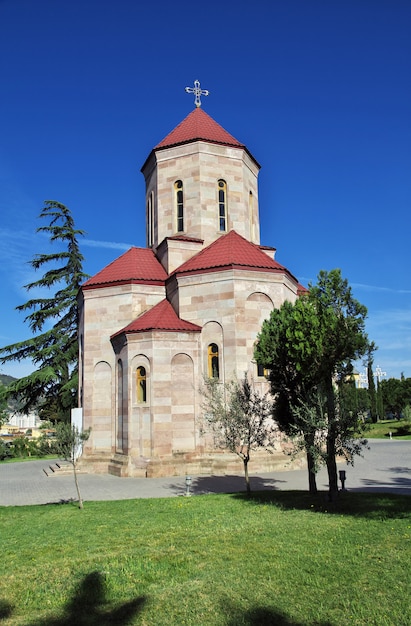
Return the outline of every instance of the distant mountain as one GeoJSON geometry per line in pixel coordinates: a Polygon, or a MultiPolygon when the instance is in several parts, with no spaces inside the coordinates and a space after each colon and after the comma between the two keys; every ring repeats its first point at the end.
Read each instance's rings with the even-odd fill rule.
{"type": "MultiPolygon", "coordinates": [[[[7,400],[7,410],[9,413],[19,411],[20,405],[20,401],[14,397],[7,400]]],[[[6,387],[18,379],[12,376],[4,374],[0,374],[0,385],[4,385],[6,387]]]]}
{"type": "Polygon", "coordinates": [[[0,383],[1,383],[6,386],[7,386],[11,383],[16,380],[18,380],[17,378],[4,374],[0,374],[0,383]]]}

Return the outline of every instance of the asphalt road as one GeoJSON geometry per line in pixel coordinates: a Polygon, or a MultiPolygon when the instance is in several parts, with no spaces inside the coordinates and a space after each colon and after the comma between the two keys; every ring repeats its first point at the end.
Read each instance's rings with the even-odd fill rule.
{"type": "MultiPolygon", "coordinates": [[[[411,495],[411,441],[401,441],[369,440],[370,449],[364,451],[364,458],[356,457],[354,467],[339,463],[338,469],[346,469],[346,489],[352,491],[375,492],[386,492],[411,495]]],[[[0,506],[13,506],[54,503],[69,501],[77,497],[72,475],[58,475],[47,477],[43,470],[48,464],[47,460],[17,463],[0,463],[0,506]]],[[[111,475],[79,474],[79,480],[83,501],[182,496],[185,492],[185,477],[151,478],[119,478],[111,475]]],[[[307,470],[293,470],[252,475],[252,458],[249,466],[252,489],[308,490],[307,470]]],[[[191,495],[211,493],[232,493],[244,490],[244,477],[240,476],[192,476],[191,495]]],[[[323,467],[317,476],[317,485],[320,490],[328,490],[327,472],[323,467]]]]}

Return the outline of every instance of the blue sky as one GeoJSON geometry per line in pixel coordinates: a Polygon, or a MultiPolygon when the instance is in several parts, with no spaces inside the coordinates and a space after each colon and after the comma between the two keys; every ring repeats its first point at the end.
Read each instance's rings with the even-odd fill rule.
{"type": "MultiPolygon", "coordinates": [[[[203,109],[248,148],[262,166],[259,191],[262,243],[277,247],[277,260],[288,267],[302,283],[314,282],[320,270],[340,269],[353,288],[354,296],[368,308],[367,332],[379,347],[374,361],[390,377],[411,376],[411,281],[410,277],[411,137],[411,5],[409,0],[216,0],[200,3],[184,0],[145,3],[134,0],[0,0],[0,269],[1,311],[0,346],[28,338],[31,332],[15,307],[29,299],[23,285],[35,278],[27,264],[34,254],[48,251],[48,240],[35,232],[42,223],[38,218],[45,199],[59,200],[71,209],[77,227],[87,231],[81,242],[86,272],[92,275],[132,245],[144,246],[144,181],[140,169],[151,149],[194,108],[193,97],[183,90],[198,78],[211,95],[203,99],[203,109]]],[[[4,365],[0,372],[20,377],[30,371],[30,363],[4,365]]]]}

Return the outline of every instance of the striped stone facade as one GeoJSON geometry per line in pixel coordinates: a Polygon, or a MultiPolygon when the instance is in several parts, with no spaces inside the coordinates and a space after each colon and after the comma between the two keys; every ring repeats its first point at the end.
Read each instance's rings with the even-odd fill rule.
{"type": "MultiPolygon", "coordinates": [[[[210,373],[209,348],[212,343],[218,352],[218,376],[221,383],[248,373],[263,391],[268,383],[259,376],[253,358],[254,345],[262,324],[272,310],[286,300],[295,301],[301,287],[289,271],[274,260],[274,248],[261,248],[258,206],[258,164],[245,147],[233,138],[200,109],[196,109],[151,152],[142,169],[146,182],[146,212],[147,248],[130,250],[85,283],[79,298],[80,322],[80,404],[85,428],[91,428],[91,436],[84,449],[82,463],[102,472],[111,472],[121,476],[153,476],[192,473],[241,471],[241,463],[232,455],[213,450],[210,439],[200,430],[202,405],[201,384],[210,373]],[[218,193],[219,181],[224,181],[226,220],[221,222],[221,197],[218,193]],[[176,205],[176,181],[182,191],[179,209],[176,205]]],[[[285,466],[286,460],[279,449],[277,456],[258,453],[252,467],[268,470],[285,466]]]]}

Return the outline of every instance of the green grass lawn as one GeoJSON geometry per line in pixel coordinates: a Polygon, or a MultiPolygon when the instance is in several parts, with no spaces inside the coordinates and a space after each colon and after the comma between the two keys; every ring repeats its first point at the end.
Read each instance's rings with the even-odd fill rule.
{"type": "Polygon", "coordinates": [[[58,458],[55,453],[50,455],[37,456],[35,455],[24,457],[18,457],[8,458],[1,461],[0,462],[1,463],[13,463],[28,462],[38,460],[43,460],[48,461],[58,459],[58,458]]]}
{"type": "Polygon", "coordinates": [[[389,439],[390,435],[389,434],[391,431],[393,439],[411,440],[411,423],[404,420],[383,420],[376,423],[367,425],[367,430],[361,435],[367,438],[380,438],[389,439]]]}
{"type": "Polygon", "coordinates": [[[86,503],[82,512],[73,504],[0,508],[1,573],[0,582],[0,619],[4,625],[61,626],[102,626],[118,624],[212,626],[275,625],[357,625],[400,626],[411,624],[410,600],[411,576],[411,497],[399,496],[343,493],[335,505],[330,506],[323,492],[315,498],[304,492],[270,492],[254,494],[249,500],[242,494],[86,503]]]}

